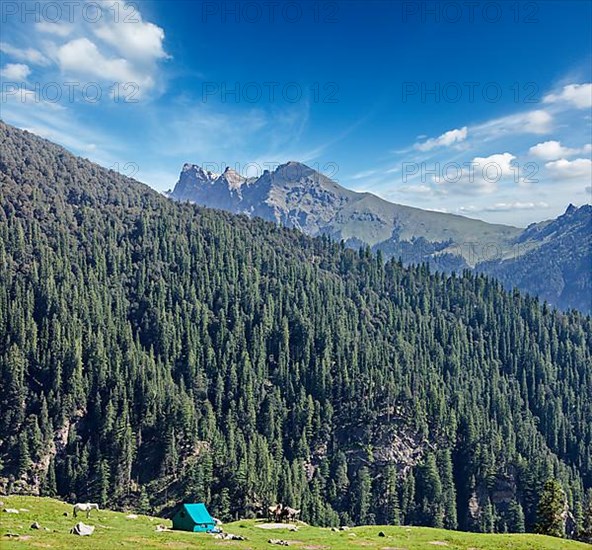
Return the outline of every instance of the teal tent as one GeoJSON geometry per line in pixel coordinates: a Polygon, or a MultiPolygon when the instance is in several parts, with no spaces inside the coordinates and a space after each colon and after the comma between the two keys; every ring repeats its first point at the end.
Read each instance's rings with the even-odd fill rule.
{"type": "Polygon", "coordinates": [[[173,530],[179,530],[195,532],[211,532],[216,526],[215,520],[211,516],[203,503],[195,503],[193,504],[183,504],[177,511],[172,518],[173,526],[173,530]]]}

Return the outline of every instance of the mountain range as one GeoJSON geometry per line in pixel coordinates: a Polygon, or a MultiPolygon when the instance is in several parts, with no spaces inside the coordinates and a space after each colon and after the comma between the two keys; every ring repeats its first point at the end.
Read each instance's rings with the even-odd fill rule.
{"type": "Polygon", "coordinates": [[[405,265],[427,262],[436,269],[448,272],[470,269],[496,276],[509,289],[515,287],[565,310],[574,308],[584,312],[592,313],[592,206],[568,207],[565,214],[556,219],[531,225],[525,229],[391,203],[371,193],[360,193],[348,189],[302,163],[291,161],[257,177],[246,178],[228,167],[221,175],[204,170],[197,164],[185,164],[170,196],[174,199],[265,219],[289,227],[298,229],[311,236],[326,235],[351,247],[369,246],[389,257],[402,258],[405,265]]]}

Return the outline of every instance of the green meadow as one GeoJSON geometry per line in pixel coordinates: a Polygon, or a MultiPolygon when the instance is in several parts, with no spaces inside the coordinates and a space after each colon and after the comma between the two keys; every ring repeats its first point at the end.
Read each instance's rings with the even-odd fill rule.
{"type": "Polygon", "coordinates": [[[135,519],[126,518],[127,513],[115,512],[105,510],[93,511],[88,521],[83,513],[76,519],[72,517],[72,506],[54,499],[18,496],[0,497],[2,508],[19,508],[19,514],[0,512],[0,547],[4,550],[16,548],[94,549],[139,548],[175,549],[186,548],[270,549],[286,547],[268,543],[271,538],[289,542],[289,547],[307,550],[436,550],[440,548],[455,550],[583,550],[592,548],[587,544],[536,535],[474,534],[419,527],[370,526],[335,532],[330,529],[299,525],[297,531],[291,531],[288,527],[270,530],[259,527],[266,522],[259,520],[244,520],[224,525],[225,532],[246,537],[245,541],[230,541],[215,539],[212,535],[171,531],[157,532],[157,525],[171,526],[171,522],[165,519],[140,515],[135,519]],[[82,537],[70,534],[69,530],[78,520],[96,527],[92,536],[82,537]],[[42,529],[31,529],[32,522],[38,522],[42,529]]]}

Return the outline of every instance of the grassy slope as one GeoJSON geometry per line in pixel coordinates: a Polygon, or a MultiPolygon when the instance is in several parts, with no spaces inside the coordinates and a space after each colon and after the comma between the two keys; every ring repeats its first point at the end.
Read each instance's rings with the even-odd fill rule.
{"type": "Polygon", "coordinates": [[[157,524],[171,525],[170,521],[141,515],[136,519],[126,519],[126,514],[107,511],[94,511],[89,521],[83,517],[76,521],[71,515],[72,506],[56,500],[45,498],[11,496],[0,498],[4,503],[1,508],[24,508],[30,510],[16,515],[0,512],[0,545],[3,550],[11,548],[110,549],[119,548],[242,548],[251,550],[281,548],[267,543],[270,538],[292,541],[289,547],[312,550],[343,550],[347,549],[384,550],[433,550],[439,548],[462,550],[495,550],[510,549],[533,550],[564,550],[591,549],[590,545],[535,535],[483,535],[413,527],[363,527],[344,532],[336,532],[326,529],[302,526],[296,533],[285,530],[266,530],[256,527],[257,522],[249,520],[226,525],[225,531],[247,537],[247,541],[220,541],[209,535],[178,532],[155,532],[157,524]],[[78,537],[69,534],[69,530],[79,520],[97,527],[91,537],[78,537]],[[20,540],[6,538],[5,533],[17,533],[21,536],[20,540]],[[29,527],[36,520],[42,525],[42,530],[34,530],[29,527]],[[381,529],[387,537],[377,537],[381,529]],[[68,517],[63,517],[63,512],[68,512],[68,517]]]}

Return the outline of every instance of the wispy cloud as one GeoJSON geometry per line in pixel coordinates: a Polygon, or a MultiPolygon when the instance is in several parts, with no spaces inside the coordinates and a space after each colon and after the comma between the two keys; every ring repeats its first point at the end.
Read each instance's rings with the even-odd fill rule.
{"type": "Polygon", "coordinates": [[[525,202],[516,201],[512,202],[500,202],[489,205],[481,206],[472,205],[468,206],[461,206],[457,209],[459,213],[465,213],[469,214],[483,212],[504,212],[526,210],[545,209],[549,207],[549,204],[543,201],[535,202],[525,202]]]}
{"type": "Polygon", "coordinates": [[[25,81],[30,74],[31,70],[28,65],[20,63],[7,63],[0,71],[0,76],[10,81],[21,82],[25,81]]]}
{"type": "Polygon", "coordinates": [[[517,158],[509,152],[505,152],[483,157],[474,157],[465,167],[451,175],[450,170],[432,179],[445,194],[453,191],[465,193],[490,194],[496,191],[500,182],[506,182],[517,181],[518,176],[514,162],[517,158]]]}
{"type": "Polygon", "coordinates": [[[559,92],[547,94],[543,99],[544,103],[554,104],[561,103],[581,109],[588,109],[592,108],[592,83],[586,83],[584,84],[571,84],[564,86],[559,92]]]}
{"type": "Polygon", "coordinates": [[[577,179],[582,181],[588,183],[592,180],[592,160],[585,158],[578,158],[571,161],[566,159],[560,159],[555,161],[547,162],[545,166],[553,177],[558,180],[569,179],[577,179]]]}
{"type": "Polygon", "coordinates": [[[7,62],[1,69],[3,78],[2,103],[2,116],[6,121],[39,134],[106,166],[130,164],[133,145],[120,138],[116,128],[102,131],[98,129],[119,109],[127,109],[126,115],[133,112],[128,100],[146,105],[144,115],[149,119],[149,108],[146,101],[152,93],[163,92],[165,81],[161,62],[169,58],[164,45],[165,34],[161,27],[145,20],[135,4],[117,0],[118,17],[115,17],[115,2],[95,2],[94,8],[103,12],[95,24],[82,14],[82,3],[73,3],[71,20],[57,23],[44,21],[29,25],[13,20],[0,45],[2,60],[7,62]],[[86,87],[89,91],[87,97],[82,92],[86,87]]]}
{"type": "Polygon", "coordinates": [[[50,64],[50,60],[37,49],[29,47],[19,48],[5,42],[0,42],[0,52],[13,59],[19,61],[23,61],[35,65],[46,66],[50,64]]]}
{"type": "Polygon", "coordinates": [[[42,33],[46,33],[56,35],[63,38],[70,35],[74,30],[74,26],[71,24],[66,22],[48,21],[40,21],[35,24],[36,30],[42,33]]]}
{"type": "Polygon", "coordinates": [[[563,146],[559,141],[554,140],[551,140],[539,143],[529,149],[530,154],[538,158],[545,160],[554,160],[571,156],[580,153],[589,153],[592,151],[592,147],[589,143],[580,148],[572,148],[563,146]]]}
{"type": "Polygon", "coordinates": [[[431,138],[423,142],[417,143],[413,147],[420,151],[430,151],[433,149],[441,147],[449,147],[460,143],[466,140],[468,132],[467,126],[461,127],[463,128],[450,130],[435,138],[431,138]]]}
{"type": "Polygon", "coordinates": [[[490,120],[474,126],[469,129],[476,140],[489,141],[519,134],[535,134],[540,135],[549,133],[552,129],[553,117],[547,110],[540,109],[514,114],[490,120]]]}
{"type": "Polygon", "coordinates": [[[370,169],[364,171],[358,172],[352,175],[351,178],[352,180],[365,179],[370,177],[379,172],[377,169],[370,169]]]}

